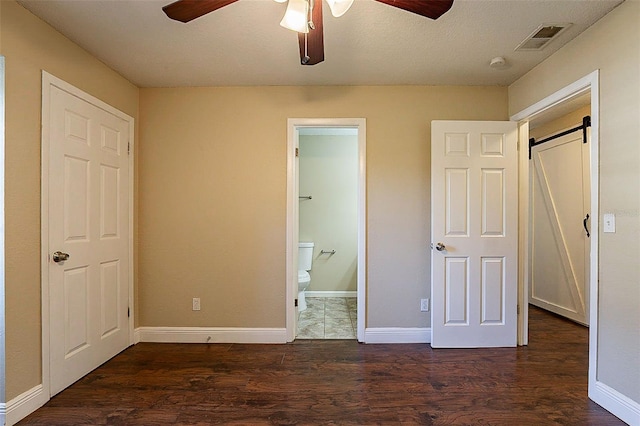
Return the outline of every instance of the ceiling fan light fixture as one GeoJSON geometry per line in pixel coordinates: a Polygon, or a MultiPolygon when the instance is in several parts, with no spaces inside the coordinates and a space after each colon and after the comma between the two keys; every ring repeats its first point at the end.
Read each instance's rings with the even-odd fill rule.
{"type": "Polygon", "coordinates": [[[306,0],[289,0],[285,14],[280,24],[282,27],[301,33],[308,33],[309,31],[308,19],[309,13],[309,2],[306,0]]]}
{"type": "Polygon", "coordinates": [[[335,17],[340,17],[347,12],[354,2],[354,0],[326,0],[328,4],[332,14],[335,17]]]}

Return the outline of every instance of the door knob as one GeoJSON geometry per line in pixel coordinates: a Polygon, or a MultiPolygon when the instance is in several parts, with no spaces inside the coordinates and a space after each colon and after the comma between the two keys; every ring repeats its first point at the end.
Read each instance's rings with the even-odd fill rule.
{"type": "Polygon", "coordinates": [[[65,261],[69,259],[70,255],[67,253],[57,251],[53,253],[52,257],[53,261],[57,263],[65,261]]]}
{"type": "Polygon", "coordinates": [[[443,251],[447,248],[446,247],[443,243],[439,242],[438,242],[435,247],[437,251],[443,251]]]}

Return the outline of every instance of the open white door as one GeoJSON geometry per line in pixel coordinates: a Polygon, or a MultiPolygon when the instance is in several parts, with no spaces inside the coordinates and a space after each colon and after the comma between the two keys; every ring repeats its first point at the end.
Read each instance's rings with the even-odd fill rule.
{"type": "Polygon", "coordinates": [[[86,95],[86,99],[79,96],[80,91],[46,74],[43,80],[43,121],[43,144],[50,154],[43,159],[48,180],[42,184],[48,188],[45,194],[48,230],[43,231],[43,242],[48,248],[45,280],[48,286],[49,300],[43,300],[43,304],[49,304],[50,378],[50,394],[54,395],[129,346],[130,342],[129,302],[130,240],[130,168],[128,148],[132,123],[131,118],[111,109],[86,95]]]}
{"type": "Polygon", "coordinates": [[[432,347],[494,347],[517,346],[517,268],[518,226],[517,124],[513,122],[432,121],[432,174],[431,193],[432,230],[432,347]]]}

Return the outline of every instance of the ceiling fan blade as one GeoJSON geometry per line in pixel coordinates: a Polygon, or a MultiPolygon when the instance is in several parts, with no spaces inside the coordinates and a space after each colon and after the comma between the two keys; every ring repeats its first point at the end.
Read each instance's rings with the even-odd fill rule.
{"type": "Polygon", "coordinates": [[[301,65],[314,65],[324,61],[323,27],[322,0],[315,0],[315,4],[312,13],[312,20],[316,29],[309,29],[308,34],[298,33],[299,48],[301,61],[301,65]]]}
{"type": "Polygon", "coordinates": [[[239,0],[180,0],[165,6],[162,9],[169,18],[185,23],[197,18],[235,2],[239,0]]]}
{"type": "Polygon", "coordinates": [[[377,1],[395,7],[432,19],[437,19],[449,10],[452,6],[454,0],[375,0],[377,1]]]}

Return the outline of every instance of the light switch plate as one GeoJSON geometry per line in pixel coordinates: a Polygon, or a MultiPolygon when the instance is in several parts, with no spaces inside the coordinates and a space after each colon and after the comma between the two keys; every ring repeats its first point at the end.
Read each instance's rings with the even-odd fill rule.
{"type": "Polygon", "coordinates": [[[611,213],[605,213],[603,217],[603,232],[606,233],[615,233],[615,214],[611,213]]]}
{"type": "Polygon", "coordinates": [[[425,299],[421,299],[421,301],[420,308],[421,312],[428,312],[429,310],[429,299],[427,298],[425,299]]]}

